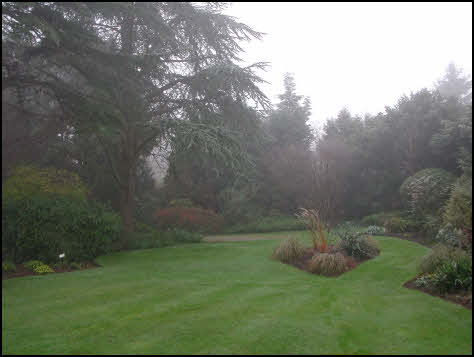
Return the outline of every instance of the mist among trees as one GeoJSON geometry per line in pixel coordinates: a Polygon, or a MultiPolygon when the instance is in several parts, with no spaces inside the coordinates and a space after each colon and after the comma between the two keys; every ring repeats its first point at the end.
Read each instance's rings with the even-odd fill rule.
{"type": "Polygon", "coordinates": [[[299,207],[316,208],[331,225],[344,220],[357,220],[371,214],[401,210],[416,222],[417,229],[435,231],[448,222],[470,229],[467,219],[452,215],[460,206],[470,207],[472,178],[472,81],[453,63],[449,64],[434,88],[424,88],[406,95],[377,115],[353,115],[350,108],[343,108],[318,131],[308,125],[312,110],[322,98],[310,98],[299,92],[296,78],[289,72],[281,79],[285,86],[275,106],[258,87],[263,81],[259,75],[267,63],[240,66],[241,41],[259,41],[263,35],[222,12],[226,5],[219,3],[31,3],[3,2],[2,7],[2,183],[7,180],[15,168],[23,166],[63,169],[76,174],[89,189],[88,200],[104,204],[121,215],[123,240],[132,239],[137,224],[156,225],[156,212],[172,206],[195,207],[221,219],[221,228],[265,217],[294,215],[299,207]],[[426,169],[437,169],[436,174],[454,177],[445,196],[426,211],[413,211],[413,197],[400,192],[407,179],[426,169]],[[150,163],[155,159],[165,165],[163,185],[155,185],[150,163]]]}

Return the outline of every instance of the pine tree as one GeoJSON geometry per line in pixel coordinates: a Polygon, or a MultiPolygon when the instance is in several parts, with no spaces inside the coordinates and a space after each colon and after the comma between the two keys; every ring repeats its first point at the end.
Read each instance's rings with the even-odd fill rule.
{"type": "Polygon", "coordinates": [[[230,153],[229,160],[238,159],[240,147],[230,131],[218,126],[211,127],[190,121],[189,117],[204,115],[218,122],[222,119],[223,109],[229,101],[243,105],[250,101],[268,109],[269,101],[256,85],[263,81],[255,74],[255,70],[266,68],[264,62],[242,67],[237,64],[241,50],[238,41],[262,38],[260,33],[222,13],[226,5],[221,3],[147,2],[106,3],[102,2],[44,2],[28,3],[2,2],[2,34],[13,39],[28,39],[31,44],[25,54],[36,69],[29,76],[21,78],[9,78],[9,83],[40,84],[58,101],[64,118],[81,131],[97,138],[119,185],[121,214],[124,222],[124,238],[129,237],[134,228],[132,216],[136,186],[135,175],[139,158],[149,152],[158,143],[171,137],[178,138],[184,146],[198,139],[208,152],[215,153],[230,153]]]}

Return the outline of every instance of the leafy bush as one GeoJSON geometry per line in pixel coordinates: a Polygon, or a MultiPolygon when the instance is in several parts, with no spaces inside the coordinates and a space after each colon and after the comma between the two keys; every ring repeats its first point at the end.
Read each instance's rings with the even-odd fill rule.
{"type": "Polygon", "coordinates": [[[433,275],[435,274],[424,274],[416,279],[415,281],[415,285],[420,288],[426,288],[430,287],[433,283],[433,275]]]}
{"type": "Polygon", "coordinates": [[[53,271],[49,266],[38,260],[32,260],[28,261],[23,263],[23,264],[27,269],[31,271],[39,274],[50,273],[54,273],[54,269],[53,271]]]}
{"type": "Polygon", "coordinates": [[[408,231],[409,223],[405,219],[397,217],[391,217],[384,222],[384,226],[388,232],[395,233],[401,233],[406,232],[408,231]]]}
{"type": "Polygon", "coordinates": [[[383,226],[385,222],[389,219],[393,217],[402,217],[402,212],[400,211],[394,211],[390,212],[384,212],[372,214],[364,217],[361,221],[361,225],[365,226],[372,225],[379,226],[383,226]]]}
{"type": "Polygon", "coordinates": [[[70,265],[66,262],[62,260],[58,262],[51,265],[56,269],[67,269],[69,266],[70,265]]]}
{"type": "Polygon", "coordinates": [[[461,235],[458,231],[457,233],[456,229],[449,223],[439,230],[434,240],[445,245],[456,248],[461,248],[462,246],[461,235]]]}
{"type": "Polygon", "coordinates": [[[236,224],[224,230],[224,232],[229,233],[260,233],[269,232],[284,231],[301,230],[305,230],[306,228],[305,224],[297,219],[296,217],[290,216],[270,216],[266,217],[260,217],[249,222],[245,223],[236,224]]]}
{"type": "Polygon", "coordinates": [[[456,291],[457,290],[472,290],[472,258],[466,256],[465,258],[449,261],[437,268],[432,278],[433,283],[438,290],[443,293],[456,291]]]}
{"type": "Polygon", "coordinates": [[[402,198],[409,207],[411,212],[414,217],[419,216],[423,217],[428,214],[437,212],[439,209],[449,197],[451,191],[456,177],[448,171],[438,168],[429,168],[420,171],[407,178],[400,187],[400,191],[402,198]]]}
{"type": "Polygon", "coordinates": [[[261,206],[251,200],[254,194],[251,188],[240,188],[238,189],[231,187],[220,192],[218,196],[221,203],[222,201],[222,214],[225,220],[226,224],[230,226],[237,225],[237,226],[248,223],[251,224],[266,215],[271,215],[261,206]]]}
{"type": "Polygon", "coordinates": [[[78,199],[74,197],[55,194],[42,194],[19,200],[7,197],[2,199],[2,245],[15,263],[31,259],[40,259],[45,262],[52,263],[57,262],[59,254],[65,253],[65,259],[69,261],[85,261],[90,260],[109,251],[112,243],[118,240],[121,227],[121,221],[118,215],[105,209],[101,204],[89,204],[86,200],[78,199]]]}
{"type": "Polygon", "coordinates": [[[9,197],[19,200],[27,198],[38,194],[51,193],[85,199],[86,198],[87,190],[77,174],[54,168],[39,168],[31,166],[18,166],[12,171],[2,187],[2,191],[3,197],[9,197]]]}
{"type": "Polygon", "coordinates": [[[328,253],[316,253],[312,258],[310,264],[310,271],[313,273],[317,273],[322,275],[329,276],[338,275],[343,273],[348,270],[348,266],[345,259],[344,255],[340,253],[334,253],[336,254],[328,253]]]}
{"type": "Polygon", "coordinates": [[[223,218],[219,215],[212,211],[197,207],[168,207],[168,208],[157,211],[155,215],[155,221],[158,229],[181,228],[181,229],[192,230],[203,232],[215,232],[221,230],[223,223],[223,218]]]}
{"type": "Polygon", "coordinates": [[[137,231],[133,234],[133,239],[128,242],[128,246],[124,247],[127,249],[143,249],[156,248],[178,244],[183,243],[198,243],[203,239],[203,235],[199,233],[187,231],[182,229],[174,229],[166,231],[159,231],[150,226],[142,224],[137,224],[137,231]]]}
{"type": "Polygon", "coordinates": [[[31,260],[23,263],[24,267],[31,271],[32,271],[36,268],[35,267],[45,264],[38,260],[31,260]]]}
{"type": "Polygon", "coordinates": [[[16,267],[15,264],[9,261],[2,261],[2,272],[16,271],[16,267]]]}
{"type": "Polygon", "coordinates": [[[381,234],[379,233],[384,233],[386,229],[383,227],[372,225],[367,228],[365,232],[368,234],[372,235],[381,234]]]}
{"type": "Polygon", "coordinates": [[[376,242],[372,237],[370,238],[363,232],[357,231],[351,224],[345,223],[345,224],[340,226],[340,227],[336,232],[340,239],[342,243],[339,243],[347,253],[349,255],[355,258],[360,259],[371,258],[379,254],[380,250],[376,242]]]}
{"type": "Polygon", "coordinates": [[[429,253],[422,257],[418,264],[418,271],[421,273],[434,273],[437,268],[450,261],[454,261],[466,258],[468,258],[468,254],[460,249],[453,249],[443,244],[437,244],[431,249],[429,253]]]}
{"type": "Polygon", "coordinates": [[[70,264],[70,268],[74,270],[78,270],[81,269],[81,264],[76,262],[71,262],[70,264]]]}
{"type": "Polygon", "coordinates": [[[455,228],[467,228],[472,230],[472,178],[464,175],[457,179],[453,190],[445,207],[443,218],[444,222],[452,224],[455,228]]]}
{"type": "Polygon", "coordinates": [[[441,215],[433,215],[427,214],[422,218],[421,232],[431,237],[435,237],[442,225],[442,220],[440,216],[441,215]]]}
{"type": "Polygon", "coordinates": [[[49,266],[45,264],[41,264],[43,265],[36,266],[33,270],[35,273],[40,274],[50,273],[54,273],[54,270],[49,266]]]}
{"type": "Polygon", "coordinates": [[[305,254],[307,249],[297,238],[293,237],[289,237],[273,249],[272,258],[280,261],[286,263],[291,263],[296,261],[302,258],[305,254]]]}

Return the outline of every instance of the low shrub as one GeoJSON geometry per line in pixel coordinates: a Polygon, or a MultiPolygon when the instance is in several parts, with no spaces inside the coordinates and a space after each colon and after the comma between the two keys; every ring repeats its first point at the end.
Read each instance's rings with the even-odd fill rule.
{"type": "Polygon", "coordinates": [[[442,220],[440,216],[438,215],[427,215],[422,218],[422,223],[420,231],[425,235],[431,237],[435,237],[441,228],[442,226],[442,220]]]}
{"type": "Polygon", "coordinates": [[[438,243],[431,249],[429,253],[422,257],[418,264],[418,271],[421,273],[434,273],[437,268],[450,261],[455,261],[470,257],[467,253],[459,249],[454,249],[443,244],[438,243]]]}
{"type": "Polygon", "coordinates": [[[295,217],[291,216],[283,216],[274,216],[260,217],[249,222],[245,223],[235,224],[229,227],[224,230],[225,233],[260,233],[269,232],[284,231],[303,230],[307,229],[304,223],[299,220],[295,217]]]}
{"type": "Polygon", "coordinates": [[[464,174],[456,180],[453,190],[446,204],[443,216],[444,223],[449,223],[458,228],[467,228],[472,230],[472,177],[464,174]]]}
{"type": "Polygon", "coordinates": [[[113,242],[118,241],[121,228],[121,219],[116,213],[109,211],[102,205],[95,203],[89,203],[85,200],[58,194],[42,194],[19,200],[8,197],[2,197],[2,246],[15,263],[32,259],[39,259],[47,263],[54,263],[58,261],[58,255],[65,252],[65,259],[69,261],[85,261],[92,260],[99,255],[108,252],[113,242]]]}
{"type": "Polygon", "coordinates": [[[177,228],[202,232],[216,232],[221,230],[224,222],[223,218],[219,215],[212,211],[198,207],[188,207],[176,206],[174,207],[169,207],[165,209],[159,210],[154,215],[156,226],[159,230],[163,230],[173,228],[177,228]]]}
{"type": "Polygon", "coordinates": [[[336,254],[328,253],[317,253],[312,257],[309,268],[312,273],[316,273],[327,276],[339,275],[347,271],[348,267],[344,255],[340,253],[334,253],[336,254]]]}
{"type": "Polygon", "coordinates": [[[181,229],[172,229],[165,231],[159,231],[147,225],[139,224],[141,225],[137,225],[137,230],[133,235],[133,239],[131,239],[125,249],[141,249],[158,248],[183,243],[198,243],[202,240],[203,236],[202,234],[181,229]]]}
{"type": "Polygon", "coordinates": [[[386,220],[387,220],[393,217],[402,217],[402,212],[400,211],[392,211],[390,212],[384,212],[372,214],[367,216],[363,217],[361,221],[361,225],[366,226],[374,225],[375,226],[383,226],[386,220]]]}
{"type": "Polygon", "coordinates": [[[280,261],[286,263],[291,263],[296,261],[302,258],[305,254],[307,249],[297,238],[293,237],[289,237],[273,249],[272,258],[280,261]]]}
{"type": "Polygon", "coordinates": [[[395,233],[400,233],[407,232],[408,230],[409,224],[405,219],[398,217],[391,217],[384,222],[384,226],[388,232],[395,233]]]}
{"type": "Polygon", "coordinates": [[[29,260],[31,261],[24,262],[23,265],[26,268],[31,271],[32,271],[36,268],[35,267],[43,265],[43,263],[41,261],[37,260],[29,260]]]}
{"type": "Polygon", "coordinates": [[[52,265],[55,269],[65,269],[69,268],[69,264],[66,262],[62,260],[52,265]]]}
{"type": "Polygon", "coordinates": [[[15,264],[9,261],[2,261],[2,272],[16,271],[16,267],[15,264]]]}
{"type": "Polygon", "coordinates": [[[442,293],[447,293],[459,290],[472,290],[472,258],[466,257],[465,258],[449,261],[437,268],[433,275],[432,280],[435,287],[442,293]]]}
{"type": "Polygon", "coordinates": [[[70,268],[74,270],[80,270],[81,268],[81,264],[76,262],[71,262],[70,264],[70,268]]]}
{"type": "Polygon", "coordinates": [[[351,256],[357,259],[362,259],[371,258],[379,254],[380,250],[378,247],[377,242],[371,237],[369,238],[366,233],[357,231],[354,226],[347,223],[340,226],[336,232],[340,239],[341,243],[338,243],[339,248],[336,245],[336,249],[339,249],[343,248],[346,253],[351,256]]]}
{"type": "Polygon", "coordinates": [[[54,270],[49,266],[45,264],[43,264],[39,266],[36,266],[33,270],[35,273],[40,274],[50,273],[54,273],[54,270]]]}
{"type": "Polygon", "coordinates": [[[31,261],[24,262],[23,265],[29,270],[35,273],[41,274],[48,273],[54,273],[54,269],[53,271],[49,266],[38,260],[29,260],[31,261]]]}
{"type": "Polygon", "coordinates": [[[368,227],[365,232],[368,234],[373,235],[384,233],[387,230],[384,227],[372,225],[368,227]]]}
{"type": "Polygon", "coordinates": [[[435,274],[424,274],[416,279],[415,281],[415,285],[419,288],[428,288],[432,286],[433,284],[433,275],[435,274]]]}
{"type": "Polygon", "coordinates": [[[462,247],[462,238],[463,240],[462,234],[457,231],[449,222],[448,224],[441,228],[438,232],[435,238],[435,241],[443,244],[447,246],[455,248],[459,248],[462,247]]]}
{"type": "Polygon", "coordinates": [[[377,226],[385,228],[387,232],[388,231],[394,233],[412,232],[421,230],[423,222],[416,221],[410,217],[410,213],[405,211],[393,211],[389,212],[385,212],[369,215],[364,217],[361,221],[361,225],[366,226],[377,226]]]}

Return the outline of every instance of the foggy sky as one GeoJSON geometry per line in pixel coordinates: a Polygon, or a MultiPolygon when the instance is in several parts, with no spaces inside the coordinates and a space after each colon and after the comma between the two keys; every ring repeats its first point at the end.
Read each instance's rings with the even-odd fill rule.
{"type": "Polygon", "coordinates": [[[283,73],[294,72],[297,93],[311,97],[313,109],[312,123],[319,127],[330,117],[334,117],[344,105],[354,114],[377,113],[383,111],[385,106],[395,104],[400,96],[425,87],[431,88],[437,79],[443,75],[449,62],[453,61],[467,73],[472,74],[472,3],[232,3],[225,13],[235,17],[255,30],[267,33],[261,41],[253,40],[249,43],[240,43],[246,51],[242,56],[246,64],[267,60],[271,65],[267,72],[258,73],[271,84],[260,86],[273,103],[278,102],[277,95],[283,92],[283,73]]]}

